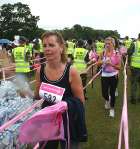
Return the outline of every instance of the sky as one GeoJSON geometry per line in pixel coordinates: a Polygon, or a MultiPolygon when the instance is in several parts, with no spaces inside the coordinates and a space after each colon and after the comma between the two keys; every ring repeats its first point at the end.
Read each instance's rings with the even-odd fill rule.
{"type": "Polygon", "coordinates": [[[131,38],[137,38],[138,33],[140,33],[140,0],[1,0],[0,5],[4,4],[5,3],[16,3],[20,1],[21,2],[25,4],[29,5],[32,14],[40,17],[38,24],[39,28],[50,29],[62,29],[66,27],[67,27],[71,28],[73,25],[78,24],[85,26],[91,27],[95,29],[112,30],[117,30],[121,37],[125,37],[127,35],[131,38]]]}

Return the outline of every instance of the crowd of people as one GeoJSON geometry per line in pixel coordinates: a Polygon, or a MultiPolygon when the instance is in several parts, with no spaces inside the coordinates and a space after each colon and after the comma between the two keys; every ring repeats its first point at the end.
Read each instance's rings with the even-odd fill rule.
{"type": "MultiPolygon", "coordinates": [[[[42,107],[43,108],[50,106],[59,102],[56,97],[52,98],[44,95],[48,94],[45,89],[40,95],[40,87],[42,84],[48,84],[62,88],[65,90],[63,96],[61,100],[65,101],[69,98],[79,100],[82,104],[84,109],[85,100],[89,99],[87,98],[86,88],[84,91],[83,88],[87,82],[88,77],[86,69],[91,65],[96,63],[96,72],[101,71],[101,89],[102,95],[105,101],[105,109],[109,109],[109,116],[113,118],[115,117],[115,103],[116,99],[115,94],[117,92],[117,88],[119,77],[119,72],[121,68],[121,64],[124,64],[127,55],[128,57],[128,64],[130,68],[131,72],[131,91],[130,100],[132,104],[136,104],[137,101],[140,101],[140,94],[138,97],[136,92],[138,84],[140,85],[140,33],[136,40],[132,40],[127,36],[123,41],[119,40],[114,37],[108,37],[104,39],[101,39],[94,41],[92,39],[86,40],[79,39],[78,41],[74,40],[69,40],[65,41],[60,33],[54,32],[47,32],[42,35],[41,40],[37,39],[30,43],[24,38],[19,38],[19,45],[15,47],[10,51],[13,62],[15,62],[16,69],[16,73],[21,73],[28,74],[33,69],[37,69],[36,74],[35,97],[33,97],[37,100],[43,98],[44,100],[42,107]]],[[[49,141],[45,144],[47,149],[58,149],[58,143],[60,142],[62,149],[65,148],[65,142],[61,141],[49,141]]],[[[70,144],[72,149],[81,149],[80,145],[80,141],[74,140],[72,135],[70,144]]],[[[64,113],[63,117],[64,121],[64,126],[67,124],[66,119],[66,115],[64,113]]],[[[51,95],[51,92],[48,93],[51,95]]],[[[69,133],[72,134],[72,132],[69,133]]]]}

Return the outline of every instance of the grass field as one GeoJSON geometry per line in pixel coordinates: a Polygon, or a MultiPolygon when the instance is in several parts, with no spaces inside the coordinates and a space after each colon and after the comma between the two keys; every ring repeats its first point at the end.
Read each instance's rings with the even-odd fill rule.
{"type": "MultiPolygon", "coordinates": [[[[96,79],[94,82],[93,89],[90,85],[87,90],[87,94],[89,99],[86,102],[86,118],[89,138],[87,143],[83,143],[83,149],[117,149],[119,132],[119,128],[121,116],[123,100],[123,74],[120,74],[119,84],[118,85],[119,95],[116,100],[115,111],[115,118],[111,118],[107,115],[109,115],[109,111],[104,109],[104,101],[101,94],[100,82],[100,78],[96,79]]],[[[128,111],[129,131],[129,145],[130,149],[140,149],[140,103],[135,104],[137,105],[132,105],[129,101],[129,95],[130,91],[129,90],[130,83],[130,79],[128,76],[128,111]]]]}

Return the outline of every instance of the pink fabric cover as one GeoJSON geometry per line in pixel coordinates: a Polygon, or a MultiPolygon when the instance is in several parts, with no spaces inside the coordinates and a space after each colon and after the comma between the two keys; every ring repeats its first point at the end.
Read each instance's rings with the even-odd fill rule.
{"type": "Polygon", "coordinates": [[[33,143],[41,141],[58,140],[64,140],[64,131],[63,124],[62,113],[67,110],[67,103],[63,101],[60,102],[56,104],[45,108],[41,110],[35,114],[22,125],[19,131],[19,142],[22,143],[33,143]]]}

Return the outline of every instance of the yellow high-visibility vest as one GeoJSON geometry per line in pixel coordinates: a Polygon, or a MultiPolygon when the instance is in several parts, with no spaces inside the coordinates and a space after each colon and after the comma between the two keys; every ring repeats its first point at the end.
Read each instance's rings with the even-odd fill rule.
{"type": "Polygon", "coordinates": [[[73,42],[69,41],[67,41],[68,46],[67,50],[67,54],[72,54],[73,56],[75,48],[75,44],[73,42]]]}
{"type": "Polygon", "coordinates": [[[131,66],[135,68],[140,68],[140,41],[136,41],[135,46],[135,51],[132,56],[131,59],[131,66]]]}
{"type": "Polygon", "coordinates": [[[74,65],[77,69],[79,73],[85,70],[86,68],[86,64],[84,60],[85,57],[87,53],[87,50],[83,48],[75,48],[74,55],[74,65]]]}
{"type": "Polygon", "coordinates": [[[127,49],[129,49],[132,42],[132,40],[130,39],[126,40],[125,39],[124,44],[127,49]]]}
{"type": "Polygon", "coordinates": [[[16,72],[19,73],[25,73],[30,72],[30,67],[29,62],[26,62],[26,51],[25,47],[17,47],[12,50],[14,57],[16,65],[16,72]]]}
{"type": "Polygon", "coordinates": [[[104,45],[106,45],[102,42],[98,41],[96,43],[96,50],[97,54],[101,54],[102,53],[104,49],[104,45]]]}

